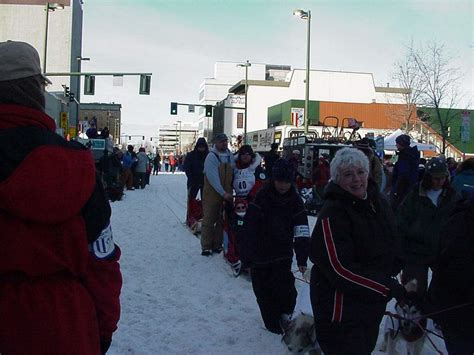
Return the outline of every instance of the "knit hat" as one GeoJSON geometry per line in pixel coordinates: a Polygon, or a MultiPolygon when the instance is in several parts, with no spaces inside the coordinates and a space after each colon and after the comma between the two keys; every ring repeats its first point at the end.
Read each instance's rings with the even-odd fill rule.
{"type": "MultiPolygon", "coordinates": [[[[5,42],[0,42],[0,81],[8,81],[27,78],[38,75],[42,75],[39,56],[37,50],[28,43],[15,41],[7,41],[5,42]]],[[[51,83],[47,78],[43,76],[44,80],[49,83],[51,83]]]]}
{"type": "Polygon", "coordinates": [[[289,182],[290,183],[294,182],[295,176],[295,170],[293,166],[288,160],[281,158],[274,163],[272,171],[272,179],[275,181],[289,182]]]}
{"type": "Polygon", "coordinates": [[[255,153],[253,151],[252,147],[249,145],[242,145],[238,151],[238,155],[240,158],[240,156],[248,153],[253,158],[255,157],[255,153]]]}
{"type": "Polygon", "coordinates": [[[410,136],[406,135],[407,134],[403,134],[399,136],[398,136],[395,141],[400,145],[404,147],[409,147],[410,145],[411,140],[410,136]]]}
{"type": "Polygon", "coordinates": [[[429,174],[433,177],[445,177],[449,175],[447,164],[445,159],[440,157],[433,157],[427,164],[425,172],[429,174]]]}

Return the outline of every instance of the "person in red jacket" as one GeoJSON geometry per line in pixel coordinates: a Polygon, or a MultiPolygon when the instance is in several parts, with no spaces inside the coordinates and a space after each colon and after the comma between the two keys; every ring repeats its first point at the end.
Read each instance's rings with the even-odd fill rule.
{"type": "Polygon", "coordinates": [[[55,121],[44,112],[46,79],[41,74],[38,52],[26,42],[0,42],[0,168],[0,354],[105,354],[109,347],[120,316],[120,294],[122,279],[119,266],[120,248],[114,244],[110,222],[111,210],[102,186],[96,175],[93,158],[89,150],[77,142],[69,142],[55,133],[55,121]]]}

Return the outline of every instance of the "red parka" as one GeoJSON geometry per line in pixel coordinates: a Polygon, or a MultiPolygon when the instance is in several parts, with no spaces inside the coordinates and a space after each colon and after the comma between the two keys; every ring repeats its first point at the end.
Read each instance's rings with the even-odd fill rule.
{"type": "Polygon", "coordinates": [[[0,105],[0,354],[98,354],[101,350],[101,343],[110,341],[119,319],[120,309],[119,297],[122,281],[118,260],[121,252],[113,242],[110,226],[110,207],[104,195],[102,186],[96,181],[94,164],[90,151],[75,142],[68,142],[56,134],[54,121],[43,112],[16,105],[0,105]]]}

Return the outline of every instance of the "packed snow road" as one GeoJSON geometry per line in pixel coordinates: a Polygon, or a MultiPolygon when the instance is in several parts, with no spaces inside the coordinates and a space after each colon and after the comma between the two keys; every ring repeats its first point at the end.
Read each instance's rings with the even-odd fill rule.
{"type": "MultiPolygon", "coordinates": [[[[280,337],[265,330],[250,282],[243,277],[235,278],[221,254],[208,257],[200,256],[200,241],[190,233],[184,224],[186,211],[186,178],[184,174],[162,174],[151,177],[151,184],[143,190],[127,191],[122,201],[112,203],[112,226],[115,240],[122,250],[121,266],[124,280],[121,298],[122,312],[118,330],[115,334],[109,354],[285,354],[289,353],[280,337]]],[[[308,285],[297,280],[296,285],[300,291],[296,309],[310,312],[308,285]]],[[[381,333],[376,349],[379,349],[385,324],[381,324],[381,333]]],[[[435,354],[434,348],[423,352],[424,355],[435,354]]],[[[438,346],[444,350],[442,341],[435,339],[438,346]]],[[[313,218],[310,223],[312,229],[315,222],[313,218]]],[[[372,354],[385,354],[377,351],[372,354]]]]}
{"type": "Polygon", "coordinates": [[[262,354],[267,353],[280,354],[285,352],[285,347],[280,341],[280,337],[264,330],[250,282],[242,278],[234,278],[229,267],[225,263],[221,254],[210,257],[201,257],[199,240],[189,232],[184,225],[186,210],[186,178],[183,174],[163,175],[151,176],[151,184],[143,190],[128,191],[122,201],[112,203],[112,226],[116,242],[122,249],[121,267],[124,281],[121,298],[122,312],[119,328],[114,337],[110,354],[262,354]]]}

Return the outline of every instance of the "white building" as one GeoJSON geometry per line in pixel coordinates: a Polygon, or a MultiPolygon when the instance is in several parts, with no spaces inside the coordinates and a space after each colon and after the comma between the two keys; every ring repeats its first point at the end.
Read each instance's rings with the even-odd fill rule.
{"type": "MultiPolygon", "coordinates": [[[[246,68],[240,65],[245,63],[231,62],[216,62],[214,69],[214,77],[204,79],[199,91],[199,103],[202,105],[216,105],[216,103],[226,99],[230,89],[234,84],[240,80],[245,81],[246,68]]],[[[287,73],[291,70],[291,66],[269,65],[258,63],[252,63],[248,68],[248,80],[266,81],[265,80],[271,81],[284,80],[287,73]]],[[[204,107],[200,107],[199,112],[198,128],[199,136],[205,136],[208,140],[212,137],[213,125],[213,121],[212,117],[205,117],[205,112],[204,107]]]]}
{"type": "Polygon", "coordinates": [[[157,144],[161,154],[169,154],[171,151],[175,154],[185,153],[193,149],[193,145],[198,137],[197,123],[183,122],[179,121],[173,124],[161,125],[158,131],[157,144]]]}
{"type": "MultiPolygon", "coordinates": [[[[0,0],[0,41],[13,40],[27,42],[37,49],[43,69],[46,56],[46,73],[79,72],[82,42],[82,22],[83,12],[81,0],[61,0],[57,2],[53,2],[46,0],[0,0]],[[45,11],[49,6],[49,12],[45,11]]],[[[64,90],[62,85],[67,85],[79,101],[80,95],[80,79],[76,77],[62,76],[47,76],[54,83],[46,88],[51,93],[57,92],[56,97],[60,100],[64,90]]],[[[69,105],[69,127],[75,127],[78,111],[77,104],[69,104],[68,100],[64,100],[62,105],[50,95],[47,99],[47,111],[58,123],[60,112],[64,110],[64,106],[69,105]]]]}
{"type": "MultiPolygon", "coordinates": [[[[374,81],[372,73],[344,72],[339,71],[311,70],[310,77],[309,101],[325,101],[355,103],[403,103],[403,95],[392,88],[376,87],[374,81]]],[[[285,81],[261,80],[248,80],[247,111],[248,115],[247,130],[249,132],[267,128],[267,122],[268,108],[283,102],[294,99],[305,100],[305,83],[306,71],[299,69],[294,69],[287,76],[285,81]]],[[[229,93],[241,95],[245,94],[245,80],[241,80],[229,89],[229,93]]],[[[225,131],[225,133],[232,135],[233,131],[225,131]]]]}

